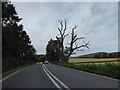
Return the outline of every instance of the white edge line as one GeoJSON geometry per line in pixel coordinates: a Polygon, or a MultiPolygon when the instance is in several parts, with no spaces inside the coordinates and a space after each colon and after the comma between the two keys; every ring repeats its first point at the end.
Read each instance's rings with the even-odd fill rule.
{"type": "Polygon", "coordinates": [[[47,72],[44,67],[43,65],[43,69],[46,74],[56,87],[60,90],[63,90],[61,88],[55,81],[47,72]]]}
{"type": "Polygon", "coordinates": [[[6,77],[1,80],[0,81],[1,82],[10,77],[23,70],[24,69],[26,68],[24,68],[20,70],[13,73],[6,77]]]}
{"type": "Polygon", "coordinates": [[[61,81],[56,77],[54,76],[56,75],[54,75],[44,66],[47,71],[55,78],[58,82],[68,90],[69,90],[71,89],[67,86],[61,81]]]}

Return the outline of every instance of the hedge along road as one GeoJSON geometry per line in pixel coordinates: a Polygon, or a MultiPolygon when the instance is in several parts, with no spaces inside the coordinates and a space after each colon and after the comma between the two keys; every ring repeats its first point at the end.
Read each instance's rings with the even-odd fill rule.
{"type": "Polygon", "coordinates": [[[56,65],[52,64],[38,64],[30,66],[14,74],[7,78],[2,81],[2,86],[3,90],[5,89],[3,88],[57,88],[55,89],[64,90],[62,89],[66,88],[66,90],[70,90],[72,88],[118,88],[118,80],[116,79],[114,79],[93,74],[77,70],[69,68],[56,65]]]}

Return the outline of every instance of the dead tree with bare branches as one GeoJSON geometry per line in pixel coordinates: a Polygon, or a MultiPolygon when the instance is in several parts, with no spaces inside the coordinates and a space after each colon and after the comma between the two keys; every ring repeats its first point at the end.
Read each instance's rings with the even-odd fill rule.
{"type": "Polygon", "coordinates": [[[84,40],[82,45],[78,45],[77,42],[78,40],[82,40],[86,38],[82,37],[78,38],[77,35],[76,33],[75,35],[75,30],[77,27],[77,25],[76,25],[71,29],[71,33],[70,38],[71,36],[70,42],[69,44],[68,42],[69,46],[66,46],[64,49],[64,41],[65,37],[69,35],[70,34],[66,34],[67,26],[67,20],[63,20],[65,21],[62,20],[58,22],[60,23],[60,28],[58,28],[59,33],[56,37],[56,38],[60,43],[61,48],[60,49],[60,53],[59,51],[61,59],[61,60],[68,61],[69,57],[73,54],[74,54],[75,49],[76,50],[80,51],[84,51],[80,48],[86,47],[84,48],[90,48],[88,47],[89,43],[88,41],[87,44],[84,40]],[[79,50],[80,49],[82,50],[79,50]]]}
{"type": "Polygon", "coordinates": [[[83,51],[83,48],[88,48],[89,50],[89,42],[86,42],[84,41],[85,37],[82,37],[78,38],[76,33],[75,35],[75,31],[77,27],[77,25],[76,25],[71,29],[71,33],[70,34],[66,34],[67,26],[67,20],[62,21],[64,20],[59,20],[60,27],[58,29],[59,33],[56,37],[58,44],[57,42],[57,46],[59,46],[59,50],[57,49],[58,50],[54,50],[56,51],[60,61],[63,61],[68,62],[69,59],[71,55],[75,54],[76,49],[78,51],[83,51]],[[68,45],[68,46],[65,47],[64,44],[64,43],[66,36],[70,36],[70,42],[68,43],[67,41],[68,45]],[[78,45],[77,42],[81,40],[82,42],[83,40],[83,44],[82,45],[78,45]]]}

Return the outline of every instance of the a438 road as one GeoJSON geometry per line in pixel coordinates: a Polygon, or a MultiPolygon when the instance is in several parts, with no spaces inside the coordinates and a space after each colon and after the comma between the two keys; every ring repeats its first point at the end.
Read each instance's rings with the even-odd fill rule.
{"type": "Polygon", "coordinates": [[[20,71],[14,74],[9,77],[8,77],[2,81],[2,86],[3,90],[5,89],[3,88],[55,88],[61,90],[65,88],[69,90],[72,88],[118,88],[118,80],[94,74],[89,73],[82,71],[77,70],[69,68],[56,65],[52,64],[36,64],[23,69],[20,71]]]}

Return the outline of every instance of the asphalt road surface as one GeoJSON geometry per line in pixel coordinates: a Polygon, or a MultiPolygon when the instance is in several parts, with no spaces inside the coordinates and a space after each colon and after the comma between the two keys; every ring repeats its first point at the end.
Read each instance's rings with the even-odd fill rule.
{"type": "Polygon", "coordinates": [[[118,80],[98,75],[85,72],[73,69],[60,66],[51,64],[38,64],[30,66],[14,74],[7,78],[2,81],[2,88],[55,88],[61,90],[63,90],[65,88],[68,90],[70,90],[72,88],[118,88],[118,80]]]}

